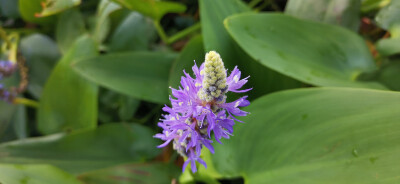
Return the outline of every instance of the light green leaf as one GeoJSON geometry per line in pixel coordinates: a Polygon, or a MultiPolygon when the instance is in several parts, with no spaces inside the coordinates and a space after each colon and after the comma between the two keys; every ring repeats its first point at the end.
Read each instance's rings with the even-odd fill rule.
{"type": "Polygon", "coordinates": [[[147,50],[150,48],[150,44],[156,37],[156,33],[155,28],[153,24],[150,19],[136,12],[132,12],[124,19],[116,29],[113,34],[110,41],[109,48],[110,52],[122,51],[143,50],[147,50]]]}
{"type": "Polygon", "coordinates": [[[380,55],[381,54],[383,56],[388,56],[400,53],[400,37],[396,38],[392,38],[384,39],[379,40],[376,44],[376,48],[380,55]]]}
{"type": "Polygon", "coordinates": [[[168,103],[168,76],[172,61],[176,58],[176,54],[172,53],[158,52],[127,52],[125,53],[115,53],[81,60],[75,63],[73,67],[79,73],[86,78],[99,84],[100,85],[133,97],[157,103],[168,103]]]}
{"type": "Polygon", "coordinates": [[[143,164],[127,164],[100,170],[87,173],[79,176],[79,179],[86,184],[122,184],[129,183],[152,184],[161,184],[170,183],[172,179],[177,178],[180,173],[180,168],[174,165],[169,164],[155,163],[145,163],[143,164]]]}
{"type": "Polygon", "coordinates": [[[57,184],[82,184],[73,176],[53,166],[47,165],[22,165],[0,164],[0,183],[9,184],[48,184],[52,183],[57,184]]]}
{"type": "Polygon", "coordinates": [[[183,76],[183,72],[184,70],[189,73],[193,75],[192,71],[192,67],[194,64],[194,60],[199,68],[201,64],[202,64],[204,60],[205,54],[203,46],[202,36],[198,35],[199,36],[194,36],[186,45],[180,53],[180,54],[176,59],[173,64],[169,75],[169,85],[173,88],[178,89],[178,86],[180,86],[181,77],[183,76]]]}
{"type": "Polygon", "coordinates": [[[60,49],[65,54],[72,45],[77,38],[82,35],[86,32],[85,26],[84,19],[80,12],[76,9],[73,9],[66,11],[61,14],[60,15],[58,19],[55,36],[60,49]]]}
{"type": "Polygon", "coordinates": [[[45,1],[46,0],[18,0],[19,5],[18,5],[21,16],[25,21],[35,23],[44,24],[48,24],[52,23],[55,19],[56,18],[52,16],[48,17],[36,17],[35,14],[41,11],[42,11],[41,3],[45,1]]]}
{"type": "Polygon", "coordinates": [[[361,4],[360,0],[322,0],[290,0],[287,4],[285,9],[285,13],[299,18],[332,24],[336,25],[340,25],[356,32],[358,31],[360,22],[360,10],[361,4]]]}
{"type": "Polygon", "coordinates": [[[26,59],[26,63],[29,69],[29,78],[28,91],[36,98],[40,98],[43,88],[53,68],[61,55],[59,50],[55,42],[48,37],[44,35],[40,34],[32,34],[32,35],[25,37],[21,40],[20,45],[21,52],[26,59]]]}
{"type": "Polygon", "coordinates": [[[180,13],[185,12],[186,8],[183,4],[175,2],[171,2],[152,0],[112,0],[122,5],[131,10],[137,11],[156,20],[157,21],[161,19],[165,14],[170,13],[180,13]]]}
{"type": "Polygon", "coordinates": [[[343,28],[335,26],[303,20],[280,14],[244,14],[230,17],[225,20],[225,25],[231,35],[248,54],[265,66],[291,77],[307,83],[319,86],[351,87],[366,88],[387,89],[383,85],[373,81],[364,82],[356,80],[360,73],[375,71],[377,68],[371,55],[363,39],[354,33],[343,28]]]}
{"type": "Polygon", "coordinates": [[[136,124],[117,124],[113,123],[100,126],[96,129],[88,130],[81,130],[69,134],[65,133],[61,133],[42,137],[26,139],[2,144],[0,144],[0,163],[7,163],[30,164],[49,164],[54,165],[73,174],[77,174],[129,162],[140,162],[147,158],[154,158],[160,151],[155,147],[160,143],[153,138],[154,132],[147,128],[136,124]]]}
{"type": "MultiPolygon", "coordinates": [[[[202,24],[203,41],[205,50],[207,52],[213,50],[217,51],[221,56],[228,71],[232,71],[236,65],[242,72],[242,77],[252,76],[245,87],[250,88],[252,87],[258,90],[253,90],[247,93],[250,99],[254,99],[267,93],[290,88],[300,87],[300,84],[296,81],[264,67],[249,56],[239,47],[224,28],[223,21],[228,16],[245,12],[249,12],[251,10],[239,0],[200,0],[200,12],[202,24]]],[[[256,24],[260,25],[262,23],[258,22],[256,24]]],[[[229,97],[233,97],[231,94],[229,97]]]]}
{"type": "Polygon", "coordinates": [[[110,0],[101,0],[101,1],[98,6],[97,11],[96,19],[94,28],[92,30],[94,39],[99,43],[101,43],[104,41],[108,34],[110,29],[110,20],[109,18],[110,14],[122,8],[119,4],[115,3],[110,0]]]}
{"type": "Polygon", "coordinates": [[[390,3],[391,0],[360,0],[362,1],[361,10],[364,13],[376,10],[377,9],[379,9],[385,6],[390,3]]]}
{"type": "Polygon", "coordinates": [[[384,56],[388,56],[400,53],[400,12],[400,1],[397,1],[393,0],[390,4],[379,11],[378,15],[376,16],[376,20],[381,27],[389,31],[390,33],[390,38],[388,38],[382,39],[378,41],[376,47],[379,53],[384,56]]]}
{"type": "Polygon", "coordinates": [[[54,69],[44,88],[38,112],[38,128],[42,133],[47,134],[70,130],[92,128],[96,127],[97,121],[97,99],[98,87],[80,76],[73,71],[70,65],[75,60],[97,55],[96,45],[92,39],[85,35],[77,40],[67,53],[63,57],[54,69]]]}
{"type": "Polygon", "coordinates": [[[50,0],[52,1],[47,0],[46,1],[42,1],[42,10],[40,13],[36,13],[35,16],[38,17],[44,17],[56,14],[66,10],[75,6],[78,6],[81,2],[81,0],[50,0]]]}
{"type": "Polygon", "coordinates": [[[220,174],[225,177],[232,177],[243,176],[246,183],[322,183],[397,183],[400,166],[400,147],[398,143],[400,136],[400,94],[396,92],[348,88],[314,88],[287,91],[276,93],[257,99],[245,110],[252,113],[244,118],[240,118],[246,123],[236,125],[234,136],[220,144],[215,144],[215,153],[212,157],[213,165],[220,174]]]}
{"type": "Polygon", "coordinates": [[[391,29],[394,26],[400,26],[400,18],[399,20],[400,14],[400,1],[396,0],[391,0],[390,4],[380,10],[375,19],[377,20],[378,25],[387,30],[391,29]]]}

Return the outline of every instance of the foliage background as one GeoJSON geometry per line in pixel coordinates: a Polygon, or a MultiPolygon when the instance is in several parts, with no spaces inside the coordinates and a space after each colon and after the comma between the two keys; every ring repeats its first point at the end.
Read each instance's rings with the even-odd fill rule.
{"type": "MultiPolygon", "coordinates": [[[[0,102],[0,182],[5,184],[46,183],[72,184],[125,183],[373,183],[395,183],[399,181],[400,159],[400,147],[398,143],[400,136],[400,61],[400,0],[277,0],[178,0],[172,1],[136,0],[0,0],[0,25],[6,34],[19,34],[18,51],[26,60],[29,71],[29,88],[18,98],[29,99],[31,103],[16,100],[14,104],[0,102]],[[205,149],[202,154],[208,165],[208,169],[201,167],[198,173],[180,172],[182,160],[170,147],[161,150],[155,147],[161,142],[151,137],[158,131],[157,122],[161,117],[163,104],[168,104],[169,86],[177,89],[183,70],[190,71],[194,59],[199,65],[204,59],[204,53],[211,50],[219,51],[229,71],[236,65],[243,71],[242,76],[251,76],[247,87],[254,87],[248,94],[252,104],[244,110],[252,113],[241,120],[247,123],[235,125],[235,137],[215,146],[214,156],[205,149]]],[[[17,75],[1,82],[14,87],[20,80],[17,75]]],[[[7,53],[3,52],[0,59],[7,59],[7,53]]]]}

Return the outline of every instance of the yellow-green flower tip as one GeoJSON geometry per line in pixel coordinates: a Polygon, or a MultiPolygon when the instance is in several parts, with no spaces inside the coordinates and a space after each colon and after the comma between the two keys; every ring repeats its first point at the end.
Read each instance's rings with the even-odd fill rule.
{"type": "Polygon", "coordinates": [[[213,101],[220,102],[225,100],[225,93],[227,89],[226,80],[226,72],[223,61],[220,55],[215,51],[211,51],[206,54],[205,59],[204,68],[201,72],[201,75],[203,75],[202,88],[198,93],[199,98],[204,101],[209,102],[213,101]]]}

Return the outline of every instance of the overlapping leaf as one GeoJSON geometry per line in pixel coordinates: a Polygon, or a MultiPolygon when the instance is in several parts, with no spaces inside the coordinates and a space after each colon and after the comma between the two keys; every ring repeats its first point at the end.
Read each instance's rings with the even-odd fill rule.
{"type": "Polygon", "coordinates": [[[250,116],[240,119],[247,123],[236,125],[235,136],[222,144],[216,144],[215,153],[212,157],[214,167],[222,177],[236,177],[241,176],[245,178],[246,183],[347,183],[392,183],[398,181],[398,173],[400,162],[400,146],[398,145],[400,126],[400,94],[396,92],[391,92],[363,89],[337,88],[316,88],[285,91],[266,96],[256,100],[245,110],[251,112],[250,116]]]}
{"type": "Polygon", "coordinates": [[[185,11],[186,7],[182,4],[174,2],[170,2],[153,0],[112,0],[124,6],[129,9],[136,11],[137,11],[156,20],[160,20],[166,13],[181,13],[185,11]]]}
{"type": "Polygon", "coordinates": [[[97,96],[98,90],[96,85],[88,81],[75,72],[71,67],[71,63],[75,60],[96,55],[97,53],[96,46],[93,40],[87,36],[83,36],[77,40],[53,70],[44,88],[38,111],[38,129],[45,134],[49,134],[58,132],[92,128],[96,127],[97,121],[97,96]]]}
{"type": "Polygon", "coordinates": [[[136,52],[114,53],[102,56],[94,57],[78,61],[73,66],[82,76],[103,86],[133,97],[157,103],[167,103],[168,99],[168,78],[169,72],[172,62],[177,55],[173,53],[151,52],[136,52]]]}
{"type": "Polygon", "coordinates": [[[68,172],[77,174],[112,166],[128,162],[139,162],[146,158],[151,158],[158,154],[156,146],[159,142],[152,138],[153,132],[146,128],[135,124],[130,125],[124,124],[106,124],[94,130],[86,130],[74,132],[69,134],[63,133],[37,138],[32,138],[1,144],[0,145],[0,163],[7,163],[30,164],[49,164],[54,165],[68,172]]]}
{"type": "MultiPolygon", "coordinates": [[[[230,71],[237,65],[242,72],[242,78],[250,75],[251,79],[245,87],[257,89],[248,93],[250,99],[254,99],[270,92],[298,87],[302,84],[298,82],[274,71],[264,67],[253,59],[242,50],[229,35],[223,25],[223,20],[228,16],[250,11],[250,9],[242,2],[238,0],[221,0],[217,1],[213,0],[200,0],[200,9],[202,24],[203,41],[205,50],[207,52],[213,50],[217,51],[221,56],[227,69],[230,71]]],[[[261,24],[261,22],[257,22],[256,24],[261,24]]]]}
{"type": "Polygon", "coordinates": [[[0,183],[9,184],[42,184],[46,183],[69,184],[82,184],[75,177],[55,167],[48,165],[18,165],[4,164],[0,164],[0,183]]]}
{"type": "Polygon", "coordinates": [[[357,81],[357,77],[364,72],[369,72],[377,70],[375,63],[363,39],[354,33],[345,29],[335,26],[302,20],[285,15],[279,14],[266,14],[246,14],[230,17],[225,20],[225,25],[228,31],[241,47],[251,56],[265,66],[291,77],[307,83],[320,86],[354,87],[369,88],[386,89],[386,87],[375,81],[357,81]]]}
{"type": "Polygon", "coordinates": [[[336,25],[340,25],[356,32],[358,31],[360,22],[360,17],[359,15],[361,4],[359,0],[311,0],[290,0],[287,4],[285,9],[285,13],[300,18],[322,22],[336,25]]]}

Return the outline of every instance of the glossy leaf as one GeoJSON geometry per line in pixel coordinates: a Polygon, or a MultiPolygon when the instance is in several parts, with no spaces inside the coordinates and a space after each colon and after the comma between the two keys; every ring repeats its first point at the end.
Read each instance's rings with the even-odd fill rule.
{"type": "Polygon", "coordinates": [[[169,85],[173,88],[178,89],[180,85],[181,78],[184,74],[183,73],[184,70],[194,76],[192,71],[192,67],[196,61],[197,66],[199,66],[204,62],[205,52],[203,46],[202,36],[199,35],[192,38],[186,45],[174,62],[171,68],[171,70],[169,76],[169,85]]]}
{"type": "Polygon", "coordinates": [[[381,27],[389,31],[390,33],[390,38],[386,38],[382,39],[377,42],[376,47],[379,53],[384,56],[388,56],[398,54],[400,53],[400,18],[399,20],[400,14],[400,2],[398,1],[391,1],[391,3],[387,6],[382,9],[381,10],[376,17],[376,20],[381,27]]]}
{"type": "Polygon", "coordinates": [[[400,167],[400,148],[398,144],[400,127],[400,94],[396,92],[348,88],[314,88],[281,92],[266,96],[256,100],[245,110],[252,113],[246,118],[240,118],[246,123],[236,125],[234,136],[223,144],[216,144],[215,153],[212,157],[214,168],[224,177],[232,177],[243,176],[246,183],[329,183],[392,183],[398,180],[398,171],[400,167]]]}
{"type": "Polygon", "coordinates": [[[332,24],[336,25],[340,25],[349,29],[357,32],[359,27],[360,21],[360,17],[359,15],[361,4],[360,0],[305,0],[289,0],[287,4],[285,9],[285,13],[299,18],[332,24]]]}
{"type": "Polygon", "coordinates": [[[0,164],[0,183],[9,184],[43,184],[48,183],[48,184],[52,183],[63,184],[82,184],[73,176],[53,166],[47,165],[18,165],[4,164],[0,164]]]}
{"type": "Polygon", "coordinates": [[[232,36],[247,53],[264,65],[270,68],[286,75],[307,83],[320,86],[352,87],[386,89],[382,84],[374,81],[367,82],[357,81],[357,76],[361,73],[375,71],[377,68],[369,51],[362,38],[352,32],[342,28],[335,26],[302,20],[285,15],[277,14],[244,14],[226,19],[225,25],[232,36]]]}
{"type": "Polygon", "coordinates": [[[73,61],[91,56],[95,56],[97,53],[96,46],[93,40],[87,36],[83,36],[77,40],[67,53],[63,57],[52,72],[44,88],[38,111],[38,129],[45,134],[49,134],[62,131],[92,128],[96,127],[97,121],[97,86],[88,81],[73,71],[70,65],[73,61]]]}
{"type": "Polygon", "coordinates": [[[85,26],[84,19],[80,12],[76,9],[72,9],[67,11],[66,11],[61,14],[60,15],[58,19],[55,36],[60,49],[65,54],[68,50],[73,44],[75,40],[86,32],[85,26]]]}
{"type": "Polygon", "coordinates": [[[110,21],[109,16],[114,12],[122,8],[119,4],[115,3],[110,0],[101,0],[99,4],[97,9],[97,13],[94,26],[92,29],[94,39],[99,43],[101,43],[104,41],[108,34],[110,29],[110,21]]]}
{"type": "Polygon", "coordinates": [[[29,78],[28,91],[36,98],[40,98],[43,88],[54,66],[61,56],[59,49],[55,42],[48,37],[44,35],[40,34],[32,34],[32,35],[25,37],[21,40],[20,45],[21,52],[26,59],[26,63],[29,69],[29,78]]]}
{"type": "Polygon", "coordinates": [[[379,25],[383,28],[387,30],[388,30],[395,26],[400,26],[400,18],[399,20],[400,14],[400,1],[392,0],[389,5],[388,5],[380,10],[376,17],[376,20],[379,25]]]}
{"type": "Polygon", "coordinates": [[[298,87],[301,85],[296,81],[264,67],[249,56],[239,47],[224,28],[223,21],[228,16],[245,12],[249,12],[251,10],[239,0],[200,0],[200,13],[202,22],[203,44],[206,52],[213,50],[217,51],[221,56],[224,62],[226,68],[229,72],[237,65],[242,72],[242,77],[253,76],[245,87],[257,89],[249,92],[248,95],[250,99],[254,99],[267,93],[285,89],[298,87]]]}
{"type": "Polygon", "coordinates": [[[30,164],[49,164],[54,165],[68,172],[77,174],[112,166],[128,162],[139,162],[146,158],[151,158],[156,156],[160,152],[156,147],[159,143],[156,139],[152,138],[153,132],[146,128],[136,124],[107,124],[95,129],[77,131],[69,134],[61,133],[43,137],[26,139],[2,144],[0,144],[0,163],[7,163],[30,164]]]}
{"type": "Polygon", "coordinates": [[[48,1],[42,1],[42,10],[40,13],[36,13],[35,16],[38,17],[44,17],[56,14],[66,10],[75,6],[78,6],[81,2],[81,0],[50,0],[52,1],[46,0],[48,1]]]}
{"type": "Polygon", "coordinates": [[[78,61],[73,66],[77,72],[88,79],[97,83],[100,85],[133,97],[157,103],[168,103],[168,76],[172,61],[174,60],[176,55],[174,53],[150,52],[127,52],[125,53],[115,53],[102,56],[94,57],[78,61]]]}
{"type": "Polygon", "coordinates": [[[365,13],[365,12],[369,12],[374,10],[379,9],[385,6],[390,3],[391,0],[362,0],[361,11],[365,13]]]}
{"type": "Polygon", "coordinates": [[[143,50],[148,50],[150,47],[150,42],[156,38],[156,32],[153,24],[150,19],[136,12],[132,12],[124,19],[116,29],[112,35],[109,47],[110,52],[122,51],[143,50]]]}
{"type": "Polygon", "coordinates": [[[400,37],[396,38],[392,38],[384,39],[379,40],[376,44],[376,48],[379,53],[380,54],[384,56],[388,56],[400,53],[400,37]]]}
{"type": "Polygon", "coordinates": [[[35,14],[43,10],[42,9],[41,3],[45,1],[46,0],[18,0],[19,7],[19,11],[21,15],[21,16],[25,21],[35,23],[43,24],[47,24],[52,23],[55,19],[55,17],[54,16],[46,17],[36,17],[35,14]]]}
{"type": "Polygon", "coordinates": [[[158,21],[159,20],[166,14],[169,13],[181,13],[185,11],[186,7],[182,4],[175,2],[160,1],[154,0],[112,0],[122,5],[131,10],[137,11],[158,21]]]}
{"type": "Polygon", "coordinates": [[[83,174],[78,177],[81,180],[86,184],[120,184],[129,183],[152,184],[163,184],[168,183],[179,176],[180,170],[177,166],[159,163],[147,163],[143,164],[127,164],[95,171],[83,174]]]}

